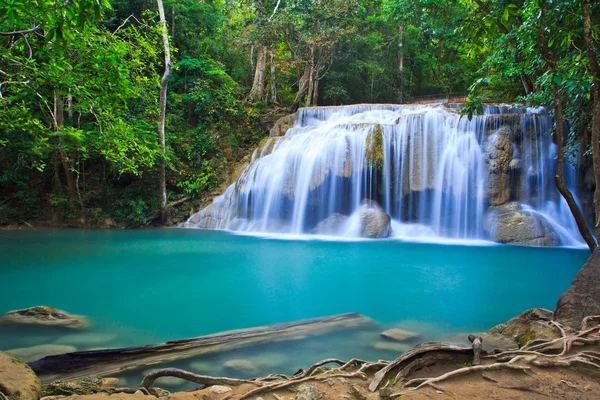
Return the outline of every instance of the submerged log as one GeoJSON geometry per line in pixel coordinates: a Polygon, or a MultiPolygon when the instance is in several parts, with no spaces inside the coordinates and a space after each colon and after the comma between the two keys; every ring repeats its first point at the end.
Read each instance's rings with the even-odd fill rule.
{"type": "Polygon", "coordinates": [[[135,347],[77,352],[45,357],[29,364],[44,383],[61,379],[78,379],[90,376],[107,376],[144,366],[167,363],[177,360],[195,357],[206,354],[231,350],[254,345],[299,339],[304,337],[325,334],[334,330],[357,328],[374,322],[368,318],[358,313],[349,313],[246,329],[235,330],[188,339],[171,341],[165,343],[135,347]]]}

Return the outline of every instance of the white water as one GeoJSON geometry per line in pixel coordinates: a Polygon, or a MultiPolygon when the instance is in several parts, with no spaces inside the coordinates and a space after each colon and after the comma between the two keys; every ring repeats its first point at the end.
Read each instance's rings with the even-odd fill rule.
{"type": "MultiPolygon", "coordinates": [[[[358,213],[362,199],[375,199],[392,218],[392,228],[396,237],[421,240],[450,239],[486,240],[490,237],[484,228],[484,216],[490,205],[488,165],[486,159],[486,139],[501,126],[511,131],[512,159],[520,165],[519,174],[510,178],[510,201],[518,202],[521,209],[536,214],[554,227],[563,245],[579,245],[581,241],[576,226],[567,206],[556,190],[552,180],[556,147],[551,138],[552,120],[543,108],[522,109],[505,106],[487,107],[485,114],[468,121],[455,111],[442,106],[358,105],[354,106],[300,109],[297,124],[281,138],[271,138],[257,151],[237,182],[229,187],[211,206],[189,219],[188,226],[260,233],[308,234],[321,221],[334,213],[348,215],[348,219],[334,235],[348,238],[359,236],[358,213]],[[383,147],[382,164],[372,165],[373,154],[381,154],[377,150],[378,142],[383,147]]],[[[570,166],[565,169],[568,183],[575,184],[575,171],[570,166]]]]}

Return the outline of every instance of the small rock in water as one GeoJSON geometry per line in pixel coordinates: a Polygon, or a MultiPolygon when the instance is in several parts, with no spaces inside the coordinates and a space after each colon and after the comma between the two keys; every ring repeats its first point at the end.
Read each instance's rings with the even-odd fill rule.
{"type": "Polygon", "coordinates": [[[85,327],[86,323],[83,317],[70,315],[64,311],[55,309],[47,306],[37,306],[21,310],[9,311],[0,318],[0,322],[16,324],[33,324],[47,326],[65,327],[66,328],[80,329],[85,327]]]}
{"type": "Polygon", "coordinates": [[[47,356],[75,352],[77,349],[73,346],[65,345],[61,345],[48,344],[44,345],[41,345],[29,347],[13,349],[6,352],[11,354],[21,359],[26,362],[30,362],[38,360],[47,356]]]}
{"type": "Polygon", "coordinates": [[[257,373],[258,369],[254,363],[250,360],[240,359],[233,359],[235,360],[230,360],[224,363],[224,368],[235,372],[247,374],[253,374],[257,373]]]}
{"type": "Polygon", "coordinates": [[[400,342],[404,342],[418,338],[420,335],[417,333],[402,329],[398,328],[393,328],[395,329],[390,329],[383,332],[380,335],[388,339],[400,342]]]}
{"type": "Polygon", "coordinates": [[[230,387],[218,385],[215,385],[210,387],[210,392],[217,394],[223,394],[232,391],[232,390],[230,387]]]}
{"type": "Polygon", "coordinates": [[[373,345],[374,348],[378,350],[383,350],[398,353],[403,353],[411,349],[413,347],[410,345],[402,343],[386,342],[378,342],[373,345]]]}
{"type": "Polygon", "coordinates": [[[297,392],[296,393],[296,400],[320,400],[322,396],[321,397],[321,392],[315,387],[310,385],[304,384],[299,387],[297,392]]]}

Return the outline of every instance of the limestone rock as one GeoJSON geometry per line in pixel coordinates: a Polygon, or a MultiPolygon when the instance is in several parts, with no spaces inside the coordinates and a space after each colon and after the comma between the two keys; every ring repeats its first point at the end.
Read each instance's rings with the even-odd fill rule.
{"type": "Polygon", "coordinates": [[[47,356],[54,355],[69,353],[75,352],[77,349],[73,346],[68,345],[48,344],[35,346],[20,348],[9,350],[7,352],[27,362],[32,362],[40,359],[47,356]]]}
{"type": "Polygon", "coordinates": [[[40,380],[26,363],[7,353],[0,352],[0,392],[9,399],[22,400],[36,400],[40,399],[42,389],[40,380]]]}
{"type": "Polygon", "coordinates": [[[513,209],[506,207],[501,207],[497,208],[490,208],[484,217],[484,229],[490,233],[491,240],[499,243],[534,246],[557,246],[561,244],[560,239],[557,233],[550,223],[536,213],[531,211],[518,209],[513,209]]]}
{"type": "Polygon", "coordinates": [[[36,306],[29,308],[20,310],[10,311],[0,318],[0,322],[4,323],[23,324],[30,324],[78,329],[84,328],[86,326],[86,322],[84,318],[79,316],[70,315],[64,311],[45,306],[36,306]]]}
{"type": "Polygon", "coordinates": [[[381,333],[380,335],[385,338],[396,341],[401,342],[409,341],[418,338],[420,335],[417,333],[402,329],[398,328],[392,328],[394,329],[389,329],[381,333]]]}
{"type": "Polygon", "coordinates": [[[44,387],[42,394],[44,396],[60,396],[83,395],[87,395],[104,392],[109,393],[120,384],[118,378],[101,378],[96,378],[68,381],[56,381],[51,383],[44,387]]]}
{"type": "Polygon", "coordinates": [[[230,387],[218,385],[215,385],[210,387],[210,392],[217,394],[223,394],[232,391],[232,390],[230,387]]]}
{"type": "Polygon", "coordinates": [[[246,374],[255,374],[259,371],[257,367],[251,360],[239,359],[233,359],[235,360],[230,360],[224,363],[224,368],[231,371],[246,374]]]}
{"type": "Polygon", "coordinates": [[[490,204],[494,206],[503,204],[509,201],[511,196],[510,185],[510,179],[508,174],[511,164],[513,155],[513,149],[511,141],[511,130],[506,127],[501,127],[490,134],[484,145],[485,155],[488,167],[488,184],[490,204]]]}
{"type": "MultiPolygon", "coordinates": [[[[559,337],[560,333],[558,329],[549,322],[552,320],[552,311],[540,308],[534,308],[524,312],[518,316],[510,320],[506,323],[497,325],[486,334],[506,339],[516,344],[520,347],[524,345],[528,342],[534,339],[551,339],[559,337]]],[[[484,342],[487,340],[484,336],[484,342]]]]}
{"type": "Polygon", "coordinates": [[[296,393],[296,400],[321,400],[322,396],[321,392],[315,387],[307,384],[302,384],[298,389],[296,393]]]}
{"type": "Polygon", "coordinates": [[[564,324],[579,330],[582,321],[584,317],[594,315],[600,315],[600,250],[597,248],[592,254],[576,276],[568,290],[559,297],[554,314],[554,318],[564,324]]]}
{"type": "Polygon", "coordinates": [[[366,199],[362,201],[360,210],[361,236],[367,238],[386,238],[390,236],[392,232],[391,223],[391,217],[386,213],[383,210],[375,201],[366,199]]]}
{"type": "Polygon", "coordinates": [[[507,127],[502,127],[491,133],[487,139],[484,147],[487,160],[490,164],[489,169],[497,173],[506,173],[513,155],[513,149],[510,137],[511,131],[507,127]]]}
{"type": "Polygon", "coordinates": [[[270,136],[275,137],[284,136],[288,130],[296,124],[297,120],[297,113],[293,113],[280,118],[275,123],[270,133],[270,136]]]}
{"type": "Polygon", "coordinates": [[[345,215],[337,213],[334,213],[322,221],[318,223],[316,227],[311,232],[315,234],[330,235],[334,235],[339,234],[348,220],[349,217],[345,215]]]}

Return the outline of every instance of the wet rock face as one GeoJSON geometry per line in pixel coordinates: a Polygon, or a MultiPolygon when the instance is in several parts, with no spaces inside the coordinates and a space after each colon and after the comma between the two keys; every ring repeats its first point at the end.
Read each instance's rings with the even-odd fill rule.
{"type": "Polygon", "coordinates": [[[87,325],[85,319],[79,316],[70,315],[64,311],[45,306],[36,306],[27,309],[11,311],[6,313],[0,320],[1,323],[23,324],[30,324],[78,329],[84,328],[87,325]]]}
{"type": "Polygon", "coordinates": [[[387,238],[392,234],[391,221],[391,216],[384,212],[377,202],[366,199],[362,201],[360,212],[361,236],[365,238],[387,238]]]}
{"type": "Polygon", "coordinates": [[[321,222],[313,229],[312,233],[316,234],[327,235],[334,235],[339,234],[348,220],[348,216],[338,213],[334,213],[321,222]]]}
{"type": "Polygon", "coordinates": [[[519,245],[536,246],[557,246],[561,244],[559,236],[550,223],[534,212],[520,209],[515,203],[509,203],[499,207],[491,207],[486,214],[484,218],[484,228],[490,235],[491,240],[500,243],[519,245]]]}
{"type": "Polygon", "coordinates": [[[490,205],[494,206],[501,205],[509,201],[511,197],[509,171],[513,156],[513,147],[511,141],[511,130],[506,127],[501,127],[490,135],[485,143],[485,156],[488,167],[488,184],[490,205]]]}
{"type": "Polygon", "coordinates": [[[297,113],[287,115],[277,120],[271,132],[270,136],[277,137],[285,135],[287,131],[295,125],[297,121],[297,113]]]}
{"type": "Polygon", "coordinates": [[[40,380],[26,363],[7,353],[0,352],[0,392],[5,398],[17,400],[36,400],[40,399],[42,389],[40,380]]]}
{"type": "Polygon", "coordinates": [[[559,297],[554,314],[554,318],[560,322],[576,329],[580,328],[583,318],[587,316],[600,315],[600,250],[597,248],[589,258],[586,263],[577,274],[568,290],[559,297]]]}

